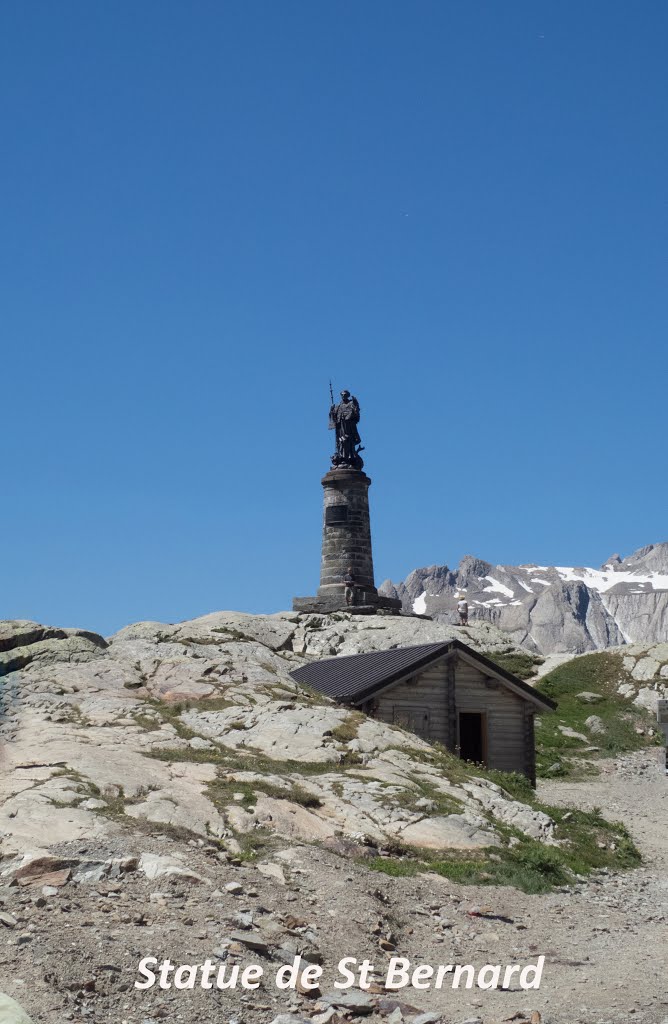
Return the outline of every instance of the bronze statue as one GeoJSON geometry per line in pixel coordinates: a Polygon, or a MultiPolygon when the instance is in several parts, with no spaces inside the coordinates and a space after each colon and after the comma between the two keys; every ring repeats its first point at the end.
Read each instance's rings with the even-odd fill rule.
{"type": "Polygon", "coordinates": [[[360,407],[357,398],[344,389],[341,393],[341,400],[338,405],[334,404],[332,394],[332,402],[329,415],[329,429],[336,430],[336,450],[331,459],[333,468],[352,468],[360,471],[363,466],[363,461],[359,453],[363,449],[357,427],[360,417],[360,407]]]}

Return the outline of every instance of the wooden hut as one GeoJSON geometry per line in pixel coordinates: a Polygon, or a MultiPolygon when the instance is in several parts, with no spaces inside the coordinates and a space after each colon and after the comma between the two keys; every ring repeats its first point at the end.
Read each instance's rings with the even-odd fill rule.
{"type": "Polygon", "coordinates": [[[290,673],[295,680],[308,685],[342,704],[357,708],[376,718],[412,731],[427,741],[441,743],[464,759],[495,769],[524,773],[535,786],[534,716],[557,706],[526,683],[458,640],[333,658],[308,664],[290,673]]]}

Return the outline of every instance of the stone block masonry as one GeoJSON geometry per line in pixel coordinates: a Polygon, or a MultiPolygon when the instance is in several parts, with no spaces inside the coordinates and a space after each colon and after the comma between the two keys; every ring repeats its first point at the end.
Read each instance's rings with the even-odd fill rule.
{"type": "Polygon", "coordinates": [[[324,491],[324,503],[322,548],[319,596],[328,596],[334,588],[342,590],[347,569],[351,567],[357,585],[369,596],[376,594],[374,579],[368,495],[368,491],[371,481],[363,472],[351,469],[336,469],[327,473],[322,480],[324,491]]]}
{"type": "Polygon", "coordinates": [[[294,599],[293,608],[298,611],[327,613],[346,607],[344,578],[350,567],[356,583],[354,604],[351,609],[360,613],[372,613],[381,609],[396,614],[401,612],[401,601],[378,595],[374,579],[368,491],[372,480],[361,470],[346,467],[332,469],[322,479],[324,494],[320,583],[316,597],[294,599]]]}

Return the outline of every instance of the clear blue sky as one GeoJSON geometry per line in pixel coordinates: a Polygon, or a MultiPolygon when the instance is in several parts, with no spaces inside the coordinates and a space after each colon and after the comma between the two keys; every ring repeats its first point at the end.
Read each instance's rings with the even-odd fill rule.
{"type": "Polygon", "coordinates": [[[358,394],[371,492],[377,582],[432,563],[455,565],[465,552],[503,563],[599,564],[612,553],[668,538],[666,450],[668,7],[662,0],[562,3],[459,0],[296,2],[5,0],[0,13],[1,195],[2,467],[0,615],[112,631],[136,619],[176,620],[223,608],[267,612],[289,607],[293,595],[313,594],[318,583],[322,475],[328,467],[327,379],[358,394]]]}

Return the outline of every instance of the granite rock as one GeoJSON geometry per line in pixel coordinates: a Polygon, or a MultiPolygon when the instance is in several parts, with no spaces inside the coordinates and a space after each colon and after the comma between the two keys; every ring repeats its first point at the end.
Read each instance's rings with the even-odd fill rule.
{"type": "MultiPolygon", "coordinates": [[[[300,688],[288,674],[308,658],[446,639],[459,634],[456,628],[424,620],[372,615],[361,619],[350,614],[253,616],[223,611],[181,624],[137,623],[106,639],[83,631],[59,630],[27,622],[0,623],[0,641],[7,661],[2,691],[0,733],[8,742],[0,773],[0,821],[4,856],[14,860],[41,847],[46,834],[50,844],[102,841],[122,834],[125,828],[154,827],[218,843],[233,854],[239,849],[237,837],[265,829],[289,840],[383,845],[395,842],[435,849],[473,849],[498,843],[495,821],[510,823],[532,836],[550,841],[550,822],[475,777],[463,786],[430,762],[433,748],[413,734],[352,712],[300,688]],[[420,800],[422,783],[448,797],[440,812],[437,802],[420,800]]],[[[466,639],[481,648],[508,649],[508,644],[489,623],[479,623],[466,639]]],[[[145,859],[141,870],[165,873],[145,859]]]]}

